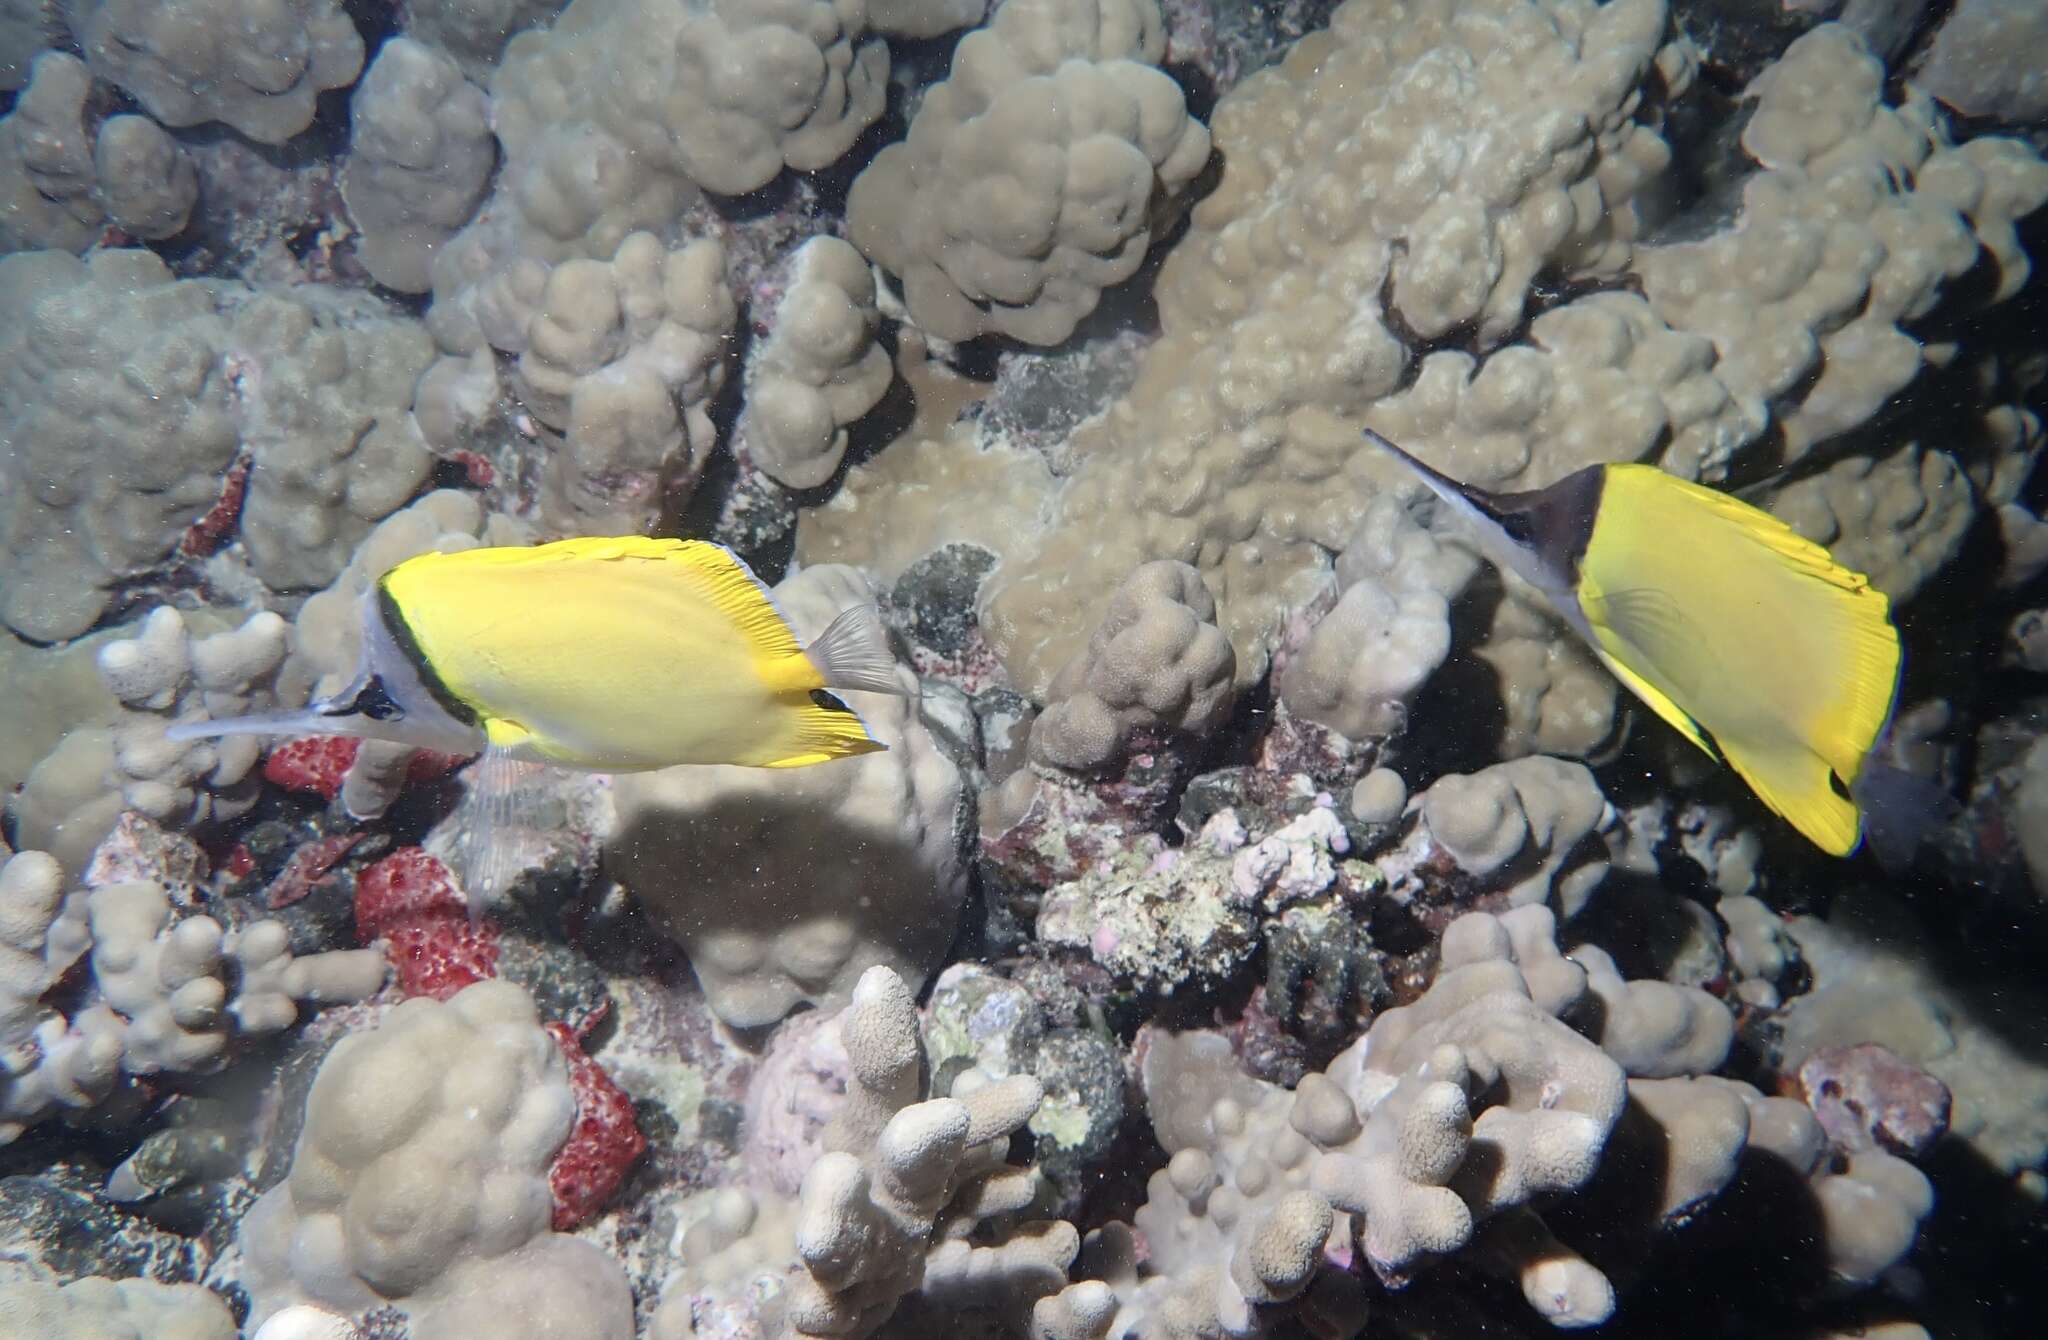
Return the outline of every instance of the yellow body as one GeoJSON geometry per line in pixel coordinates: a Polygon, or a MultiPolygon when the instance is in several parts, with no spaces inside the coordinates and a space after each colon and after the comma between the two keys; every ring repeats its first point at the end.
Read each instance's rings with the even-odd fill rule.
{"type": "Polygon", "coordinates": [[[1901,655],[1886,596],[1781,522],[1733,497],[1639,464],[1608,466],[1576,593],[1604,664],[1665,719],[1705,751],[1725,758],[1765,802],[1826,851],[1846,856],[1859,842],[1859,812],[1846,794],[1891,713],[1901,655]]]}
{"type": "Polygon", "coordinates": [[[684,763],[799,766],[881,749],[857,718],[823,691],[826,682],[756,578],[725,549],[703,542],[617,537],[417,556],[394,568],[381,580],[430,672],[479,718],[491,744],[516,757],[602,771],[646,770],[684,763]]]}

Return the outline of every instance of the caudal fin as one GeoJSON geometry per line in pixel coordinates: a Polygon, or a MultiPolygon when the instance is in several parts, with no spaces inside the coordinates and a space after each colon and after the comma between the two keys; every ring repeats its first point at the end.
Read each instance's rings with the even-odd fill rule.
{"type": "Polygon", "coordinates": [[[848,608],[835,617],[822,634],[805,649],[829,687],[910,697],[901,681],[899,665],[889,645],[888,634],[875,604],[862,604],[848,608]]]}
{"type": "Polygon", "coordinates": [[[1863,841],[1881,868],[1888,874],[1900,874],[1910,867],[1920,847],[1960,812],[1961,806],[1936,780],[1912,773],[1873,757],[1866,760],[1851,791],[1861,812],[1863,841]]]}

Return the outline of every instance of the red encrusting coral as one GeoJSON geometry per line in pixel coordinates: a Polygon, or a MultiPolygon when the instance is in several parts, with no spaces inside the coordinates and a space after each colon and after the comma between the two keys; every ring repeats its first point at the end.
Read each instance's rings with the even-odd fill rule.
{"type": "Polygon", "coordinates": [[[346,773],[355,760],[361,741],[339,736],[309,736],[291,739],[273,748],[265,761],[263,773],[266,780],[293,791],[315,793],[330,801],[339,793],[346,773]]]}
{"type": "Polygon", "coordinates": [[[498,928],[488,920],[474,923],[446,865],[420,848],[407,846],[364,869],[358,879],[355,906],[356,930],[359,944],[385,939],[400,990],[409,995],[422,995],[444,1000],[474,982],[497,976],[498,928]]]}
{"type": "Polygon", "coordinates": [[[568,1231],[594,1216],[621,1184],[632,1165],[646,1149],[646,1141],[637,1124],[629,1097],[615,1084],[601,1066],[584,1051],[575,1031],[564,1023],[552,1022],[544,1025],[560,1047],[567,1062],[578,1114],[568,1139],[556,1155],[548,1173],[554,1202],[552,1225],[558,1231],[568,1231]]]}
{"type": "Polygon", "coordinates": [[[213,506],[188,529],[180,544],[181,551],[188,556],[204,557],[217,551],[237,524],[244,500],[252,458],[243,456],[231,465],[225,476],[222,491],[213,506]]]}

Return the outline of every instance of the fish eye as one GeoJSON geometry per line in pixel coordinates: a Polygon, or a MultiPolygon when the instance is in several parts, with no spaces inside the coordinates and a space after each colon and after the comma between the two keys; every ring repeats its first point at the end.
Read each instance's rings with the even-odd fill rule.
{"type": "Polygon", "coordinates": [[[389,695],[380,678],[373,675],[351,701],[332,710],[330,715],[357,714],[379,722],[403,719],[404,711],[389,695]]]}

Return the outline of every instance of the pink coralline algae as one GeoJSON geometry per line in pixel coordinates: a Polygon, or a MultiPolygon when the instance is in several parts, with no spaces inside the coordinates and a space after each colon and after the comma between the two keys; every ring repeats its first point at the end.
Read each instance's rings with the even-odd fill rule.
{"type": "Polygon", "coordinates": [[[477,981],[496,976],[499,953],[497,926],[489,921],[471,923],[465,902],[446,866],[420,848],[408,846],[366,868],[358,878],[355,911],[358,943],[384,939],[402,993],[444,1000],[477,981]]]}
{"type": "Polygon", "coordinates": [[[648,1145],[635,1120],[630,1098],[583,1049],[575,1031],[565,1023],[549,1022],[544,1027],[554,1037],[567,1063],[578,1115],[569,1137],[550,1165],[549,1180],[554,1202],[552,1225],[556,1231],[568,1231],[592,1218],[614,1193],[648,1145]]]}
{"type": "Polygon", "coordinates": [[[329,801],[339,794],[346,772],[354,762],[360,746],[360,740],[337,736],[311,736],[291,739],[273,748],[264,763],[263,774],[265,779],[290,791],[318,794],[329,801]]]}
{"type": "MultiPolygon", "coordinates": [[[[291,739],[275,747],[265,760],[264,773],[265,779],[290,791],[312,794],[331,800],[338,795],[362,745],[359,739],[337,736],[308,736],[291,739]]],[[[444,776],[466,760],[458,756],[423,749],[414,754],[407,767],[406,783],[415,784],[444,776]]]]}
{"type": "Polygon", "coordinates": [[[226,474],[221,492],[213,506],[188,529],[180,544],[181,552],[190,557],[205,557],[217,551],[237,525],[243,505],[252,461],[250,457],[244,455],[230,467],[226,474]]]}
{"type": "Polygon", "coordinates": [[[1834,1145],[1853,1153],[1877,1147],[1909,1159],[1925,1154],[1948,1130],[1952,1095],[1943,1083],[1879,1044],[1865,1044],[1818,1049],[1799,1067],[1798,1078],[1805,1100],[1834,1145]]]}

